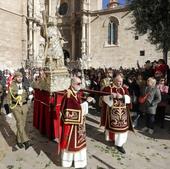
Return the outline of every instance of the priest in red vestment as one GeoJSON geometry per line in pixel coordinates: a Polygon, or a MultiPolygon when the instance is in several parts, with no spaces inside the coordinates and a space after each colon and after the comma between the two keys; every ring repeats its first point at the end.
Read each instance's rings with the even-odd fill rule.
{"type": "Polygon", "coordinates": [[[126,143],[128,135],[128,130],[133,130],[130,115],[129,109],[130,105],[130,99],[129,94],[127,89],[128,88],[123,86],[123,78],[121,74],[117,74],[114,79],[113,84],[109,86],[106,86],[103,90],[104,92],[108,92],[111,94],[108,96],[103,96],[103,103],[101,121],[101,126],[105,126],[105,133],[106,139],[107,141],[112,140],[113,140],[117,149],[122,153],[126,153],[124,148],[123,147],[124,143],[126,143]]]}
{"type": "Polygon", "coordinates": [[[61,157],[62,161],[62,166],[65,167],[71,167],[74,160],[74,167],[77,168],[85,168],[87,164],[86,142],[85,119],[85,116],[88,112],[88,102],[90,102],[94,100],[93,98],[89,97],[88,96],[87,101],[82,102],[81,95],[80,96],[79,91],[81,88],[81,79],[77,77],[73,77],[71,80],[71,85],[70,87],[65,94],[62,101],[61,106],[61,122],[62,130],[61,135],[60,146],[62,153],[61,157]]]}

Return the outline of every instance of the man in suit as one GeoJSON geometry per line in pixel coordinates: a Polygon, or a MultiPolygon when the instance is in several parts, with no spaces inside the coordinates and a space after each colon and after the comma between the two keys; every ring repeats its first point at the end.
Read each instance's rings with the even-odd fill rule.
{"type": "Polygon", "coordinates": [[[13,80],[9,88],[8,96],[8,100],[10,107],[12,113],[16,121],[17,133],[17,144],[19,148],[23,148],[25,145],[25,150],[29,148],[30,146],[31,145],[25,130],[27,114],[28,112],[28,107],[27,103],[28,97],[28,93],[22,82],[22,79],[23,77],[21,72],[15,72],[13,80]]]}

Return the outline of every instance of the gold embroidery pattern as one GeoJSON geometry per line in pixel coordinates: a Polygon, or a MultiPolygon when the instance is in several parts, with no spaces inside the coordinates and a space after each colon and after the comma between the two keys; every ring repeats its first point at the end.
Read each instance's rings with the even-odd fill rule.
{"type": "Polygon", "coordinates": [[[78,125],[78,144],[80,144],[80,143],[85,141],[86,137],[85,125],[85,121],[83,118],[83,124],[78,125]]]}
{"type": "Polygon", "coordinates": [[[127,130],[128,128],[128,116],[125,104],[121,101],[117,100],[119,101],[116,101],[114,105],[112,107],[108,113],[108,125],[109,129],[118,131],[121,130],[119,131],[127,130]]]}
{"type": "Polygon", "coordinates": [[[83,123],[79,125],[75,126],[75,137],[76,135],[75,140],[75,148],[80,148],[85,146],[86,144],[86,137],[85,122],[85,118],[83,118],[83,123]]]}
{"type": "Polygon", "coordinates": [[[82,123],[82,119],[81,118],[82,114],[81,110],[67,109],[63,112],[63,117],[65,125],[66,124],[78,124],[82,123]]]}

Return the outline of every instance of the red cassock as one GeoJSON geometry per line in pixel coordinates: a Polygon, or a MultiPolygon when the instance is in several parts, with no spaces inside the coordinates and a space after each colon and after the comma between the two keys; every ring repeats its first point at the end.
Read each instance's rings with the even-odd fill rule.
{"type": "Polygon", "coordinates": [[[69,151],[75,152],[80,150],[86,147],[86,140],[85,121],[85,116],[83,116],[81,108],[81,100],[79,95],[75,93],[74,92],[71,88],[69,88],[63,98],[61,106],[61,124],[62,130],[61,135],[60,146],[61,150],[65,149],[69,151]]]}
{"type": "MultiPolygon", "coordinates": [[[[132,129],[132,125],[128,105],[126,105],[124,99],[118,99],[114,98],[113,100],[113,104],[110,108],[105,102],[101,103],[103,104],[102,108],[101,125],[101,126],[105,126],[105,129],[109,130],[110,132],[117,133],[115,132],[119,133],[124,132],[130,129],[132,129]]],[[[110,94],[113,93],[118,93],[124,96],[125,95],[129,95],[129,93],[126,87],[108,86],[103,89],[104,92],[110,92],[110,94]]]]}

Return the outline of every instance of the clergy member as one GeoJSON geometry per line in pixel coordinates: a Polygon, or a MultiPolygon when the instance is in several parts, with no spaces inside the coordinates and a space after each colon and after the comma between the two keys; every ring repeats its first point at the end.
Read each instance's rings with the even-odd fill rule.
{"type": "Polygon", "coordinates": [[[70,167],[74,164],[75,169],[76,168],[86,168],[87,164],[87,154],[86,141],[85,120],[85,116],[88,112],[88,102],[92,102],[94,100],[92,97],[88,97],[86,102],[85,100],[83,103],[80,95],[79,92],[81,88],[81,79],[77,77],[73,77],[71,80],[71,85],[65,94],[62,101],[61,108],[61,119],[62,131],[60,145],[61,150],[62,154],[61,153],[62,166],[65,167],[70,167]]]}
{"type": "Polygon", "coordinates": [[[127,88],[123,86],[123,79],[122,74],[117,73],[114,79],[113,84],[112,84],[108,86],[103,89],[104,92],[109,92],[111,95],[103,97],[103,104],[101,120],[101,126],[105,126],[105,132],[106,140],[108,141],[113,140],[118,151],[122,153],[126,153],[124,148],[123,147],[127,140],[128,134],[128,130],[133,128],[132,127],[131,118],[130,119],[129,109],[130,99],[127,88]]]}

